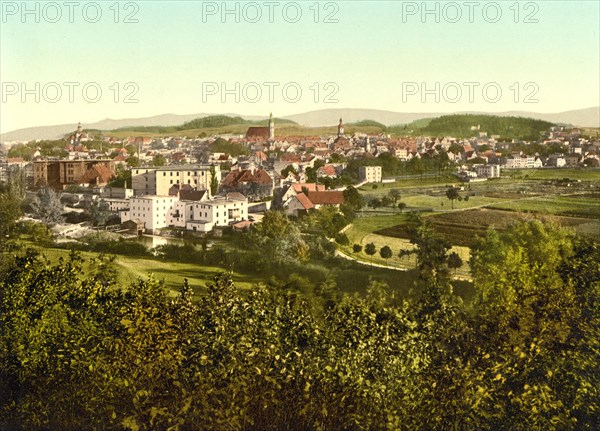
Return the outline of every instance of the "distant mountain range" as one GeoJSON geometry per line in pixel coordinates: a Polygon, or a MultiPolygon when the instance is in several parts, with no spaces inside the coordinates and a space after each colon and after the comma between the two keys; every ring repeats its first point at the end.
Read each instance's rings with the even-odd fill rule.
{"type": "MultiPolygon", "coordinates": [[[[403,113],[383,110],[363,109],[325,109],[282,117],[307,127],[331,126],[337,124],[341,117],[346,124],[363,120],[374,120],[387,126],[410,123],[419,119],[439,117],[450,113],[403,113]]],[[[254,121],[267,118],[263,116],[247,116],[233,113],[223,114],[199,113],[186,115],[166,114],[149,117],[117,120],[113,119],[106,119],[92,124],[83,124],[83,129],[110,130],[128,127],[141,126],[177,126],[194,119],[214,115],[240,116],[245,119],[254,121]]],[[[517,116],[543,120],[558,124],[568,124],[580,127],[600,127],[600,107],[589,108],[548,114],[523,111],[512,111],[495,113],[477,112],[456,112],[456,114],[477,114],[507,116],[517,116]]],[[[0,135],[0,142],[22,141],[44,139],[58,139],[77,128],[76,123],[62,125],[31,127],[8,132],[0,135]]]]}
{"type": "Polygon", "coordinates": [[[512,111],[491,113],[472,111],[465,111],[450,113],[404,113],[380,110],[362,109],[330,109],[314,111],[283,117],[308,127],[329,126],[337,124],[341,117],[346,124],[367,119],[376,121],[387,126],[410,123],[414,121],[426,118],[433,118],[453,114],[469,114],[525,117],[542,120],[558,124],[568,124],[580,127],[600,127],[600,107],[591,108],[548,114],[523,111],[512,111]]]}

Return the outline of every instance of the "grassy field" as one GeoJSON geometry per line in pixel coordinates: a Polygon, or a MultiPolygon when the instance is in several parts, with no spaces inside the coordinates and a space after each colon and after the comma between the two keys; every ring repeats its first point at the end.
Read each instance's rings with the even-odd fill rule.
{"type": "MultiPolygon", "coordinates": [[[[484,236],[487,229],[491,228],[502,230],[511,224],[520,221],[540,220],[555,223],[561,226],[574,229],[577,233],[600,237],[600,220],[577,217],[560,216],[549,214],[538,214],[530,212],[519,212],[485,208],[462,211],[458,211],[442,213],[427,213],[428,220],[439,234],[452,244],[468,247],[472,246],[476,239],[484,236]]],[[[373,231],[373,233],[384,236],[405,239],[410,239],[410,231],[407,223],[401,223],[397,225],[373,231]]]]}
{"type": "Polygon", "coordinates": [[[398,215],[360,217],[355,219],[350,228],[345,232],[350,242],[350,245],[341,247],[343,252],[348,255],[363,261],[373,263],[403,268],[415,268],[414,261],[410,262],[405,257],[400,266],[398,255],[399,251],[411,245],[404,241],[400,241],[384,243],[385,237],[373,233],[376,231],[407,223],[408,219],[406,214],[396,214],[398,215]],[[357,254],[353,253],[352,248],[354,244],[359,244],[363,246],[371,242],[376,244],[378,251],[382,246],[387,245],[391,247],[395,255],[390,259],[384,259],[380,257],[378,253],[373,256],[368,256],[364,251],[357,254]]]}
{"type": "MultiPolygon", "coordinates": [[[[452,251],[456,251],[465,263],[469,260],[470,248],[476,239],[483,237],[488,228],[505,229],[508,225],[518,221],[538,219],[574,229],[577,233],[600,238],[600,200],[593,196],[585,196],[567,197],[538,197],[507,201],[493,204],[493,208],[484,208],[424,213],[433,226],[437,233],[453,245],[452,251]]],[[[350,245],[341,248],[344,253],[361,261],[377,264],[410,269],[414,268],[416,263],[413,256],[403,257],[398,256],[400,250],[409,250],[413,248],[409,241],[411,234],[408,226],[410,214],[390,214],[388,215],[369,215],[357,218],[346,232],[350,245]],[[359,244],[364,247],[369,243],[374,243],[378,251],[386,245],[392,249],[393,257],[384,259],[377,253],[371,257],[363,252],[353,254],[352,245],[359,244]]],[[[474,206],[487,204],[495,199],[482,197],[470,199],[469,202],[455,203],[455,207],[465,204],[474,206]]],[[[437,197],[416,197],[412,203],[421,207],[431,206],[429,200],[437,197]]],[[[468,265],[458,270],[458,275],[465,277],[468,275],[468,265]]],[[[449,203],[444,205],[449,208],[449,203]]]]}
{"type": "MultiPolygon", "coordinates": [[[[409,191],[404,193],[399,201],[406,204],[406,210],[448,211],[452,210],[453,205],[455,210],[459,209],[461,210],[499,204],[514,198],[510,196],[488,196],[484,193],[472,196],[467,200],[455,200],[453,204],[445,195],[445,188],[431,192],[430,194],[416,193],[409,191]]],[[[389,207],[374,209],[367,208],[363,210],[362,214],[370,214],[393,215],[399,213],[398,209],[389,207]]],[[[369,193],[367,199],[375,197],[369,193]]],[[[519,198],[524,198],[524,196],[519,196],[519,198]]]]}
{"type": "Polygon", "coordinates": [[[450,176],[443,176],[439,177],[434,177],[412,178],[403,179],[392,183],[376,183],[377,188],[373,189],[374,184],[370,183],[364,185],[357,189],[362,193],[375,196],[383,196],[388,194],[391,189],[402,189],[433,186],[439,185],[440,186],[445,186],[458,185],[459,183],[456,177],[450,176]]]}
{"type": "MultiPolygon", "coordinates": [[[[408,296],[416,278],[414,271],[399,272],[393,269],[375,268],[341,258],[337,258],[326,265],[321,262],[312,261],[284,268],[277,267],[250,273],[233,271],[232,275],[236,286],[243,290],[248,290],[257,284],[268,282],[273,276],[285,282],[293,272],[305,278],[314,286],[330,278],[336,282],[340,292],[364,294],[372,280],[380,280],[388,284],[398,299],[408,296]]],[[[183,284],[186,277],[197,299],[206,293],[206,282],[212,280],[214,276],[227,271],[221,267],[169,261],[150,258],[117,255],[115,261],[119,285],[126,286],[146,278],[151,274],[157,279],[163,281],[169,296],[175,296],[183,284]]],[[[53,262],[69,256],[70,250],[42,247],[28,240],[22,242],[22,246],[37,248],[53,262]]],[[[93,252],[79,252],[86,261],[98,255],[93,252]]],[[[82,277],[86,276],[91,269],[90,264],[86,263],[82,277]]],[[[466,296],[470,294],[469,286],[461,286],[466,296]]]]}
{"type": "MultiPolygon", "coordinates": [[[[383,235],[376,232],[395,227],[399,225],[406,225],[409,216],[406,213],[386,216],[376,216],[360,217],[354,220],[351,227],[345,232],[351,244],[340,248],[347,255],[364,262],[404,269],[414,269],[416,265],[415,257],[411,255],[400,258],[399,255],[400,250],[410,250],[414,248],[407,238],[402,238],[383,235]],[[383,259],[379,254],[379,250],[386,245],[392,249],[393,255],[390,259],[383,259]],[[364,252],[364,247],[370,243],[376,244],[377,253],[371,257],[364,252]],[[363,251],[359,253],[354,253],[352,248],[354,244],[359,244],[363,246],[363,251]]],[[[466,263],[469,258],[469,250],[465,247],[454,247],[452,251],[456,251],[466,263]]],[[[459,270],[459,275],[466,276],[469,269],[465,266],[459,270]]]]}
{"type": "MultiPolygon", "coordinates": [[[[163,260],[117,255],[115,263],[117,268],[119,285],[127,285],[135,282],[140,278],[145,279],[152,273],[158,280],[163,281],[170,295],[175,295],[183,284],[185,277],[197,296],[205,291],[205,283],[212,280],[214,276],[224,272],[223,268],[187,263],[171,262],[163,260]]],[[[242,289],[248,289],[261,280],[249,275],[233,272],[233,276],[236,286],[242,289]]],[[[36,247],[41,249],[51,261],[57,261],[60,257],[68,258],[70,251],[63,249],[36,247]]],[[[81,252],[83,257],[87,259],[97,256],[97,253],[87,252],[81,252]]],[[[36,246],[31,243],[27,246],[36,246]]]]}
{"type": "Polygon", "coordinates": [[[490,208],[502,209],[520,212],[533,212],[541,214],[546,214],[592,218],[596,219],[600,218],[600,195],[596,194],[590,194],[588,195],[556,196],[545,196],[493,204],[490,208]]]}
{"type": "Polygon", "coordinates": [[[582,169],[560,168],[542,168],[538,169],[525,169],[503,170],[503,176],[533,180],[553,180],[567,178],[572,180],[593,181],[600,181],[600,169],[588,168],[582,169]]]}
{"type": "Polygon", "coordinates": [[[476,196],[470,197],[468,201],[464,200],[461,201],[455,200],[453,204],[446,196],[434,196],[419,194],[420,195],[408,196],[401,201],[407,203],[407,208],[421,209],[426,208],[441,210],[451,210],[453,205],[455,210],[458,209],[465,209],[487,205],[495,204],[504,201],[504,199],[482,196],[476,196]]]}

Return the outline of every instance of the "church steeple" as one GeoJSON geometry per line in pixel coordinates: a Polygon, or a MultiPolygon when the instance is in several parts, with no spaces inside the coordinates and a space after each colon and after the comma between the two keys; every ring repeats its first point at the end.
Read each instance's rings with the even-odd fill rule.
{"type": "Polygon", "coordinates": [[[344,135],[344,125],[341,117],[339,122],[338,129],[338,137],[340,137],[344,135]]]}
{"type": "Polygon", "coordinates": [[[275,128],[272,111],[270,114],[269,121],[269,140],[274,140],[275,136],[275,128]]]}

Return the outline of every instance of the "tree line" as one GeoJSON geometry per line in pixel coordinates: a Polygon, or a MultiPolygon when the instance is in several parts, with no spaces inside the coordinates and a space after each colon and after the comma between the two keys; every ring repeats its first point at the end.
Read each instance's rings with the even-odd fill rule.
{"type": "Polygon", "coordinates": [[[424,122],[418,121],[403,127],[397,126],[388,129],[393,133],[406,133],[406,127],[414,130],[412,134],[424,136],[451,136],[459,138],[465,138],[476,136],[480,132],[487,132],[488,136],[495,135],[500,135],[501,139],[509,141],[512,139],[531,140],[535,141],[540,139],[542,133],[548,131],[554,124],[546,121],[529,118],[508,116],[462,114],[440,116],[424,122]],[[471,130],[474,126],[477,130],[471,130]]]}
{"type": "MultiPolygon", "coordinates": [[[[238,290],[227,273],[216,277],[197,301],[186,282],[177,297],[169,299],[160,283],[151,278],[124,287],[117,284],[106,257],[95,258],[91,274],[82,277],[83,259],[76,253],[55,263],[28,249],[2,253],[0,274],[0,429],[229,430],[438,430],[442,429],[519,430],[593,430],[599,421],[599,339],[600,247],[557,227],[536,221],[516,224],[503,232],[491,232],[472,249],[473,300],[464,301],[454,294],[449,275],[448,248],[426,225],[420,227],[414,240],[419,274],[413,296],[399,301],[385,284],[371,281],[364,295],[342,295],[330,280],[315,287],[312,298],[275,284],[260,284],[248,291],[238,290]]],[[[271,259],[292,251],[302,254],[304,237],[289,232],[295,239],[288,244],[275,244],[276,228],[291,229],[277,218],[263,232],[271,259]]]]}

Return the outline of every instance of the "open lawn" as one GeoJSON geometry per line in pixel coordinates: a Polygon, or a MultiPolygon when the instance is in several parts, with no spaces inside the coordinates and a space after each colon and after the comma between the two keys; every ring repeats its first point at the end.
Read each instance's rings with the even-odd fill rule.
{"type": "MultiPolygon", "coordinates": [[[[556,223],[561,226],[573,228],[577,233],[600,238],[599,200],[592,196],[582,196],[562,197],[558,196],[549,198],[537,197],[505,202],[496,205],[515,206],[515,210],[504,210],[487,208],[469,209],[462,211],[432,212],[424,214],[432,224],[437,233],[453,245],[452,251],[456,251],[466,264],[470,255],[469,249],[477,239],[483,237],[488,228],[505,229],[508,225],[518,221],[538,219],[556,223]],[[536,207],[543,209],[547,212],[533,212],[536,207]],[[579,217],[567,216],[574,213],[579,217]],[[586,214],[587,218],[581,217],[581,214],[586,214]]],[[[399,250],[409,250],[413,247],[409,241],[411,233],[408,226],[410,214],[388,214],[390,215],[366,216],[357,218],[346,232],[350,245],[341,248],[344,253],[361,261],[407,269],[415,268],[414,256],[399,258],[399,250]],[[392,249],[393,257],[384,260],[379,254],[379,250],[386,245],[392,249]],[[364,247],[371,242],[377,247],[377,253],[372,256],[365,254],[364,247]],[[360,253],[353,253],[352,246],[357,243],[364,248],[360,253]]],[[[468,276],[468,265],[456,271],[458,275],[464,277],[468,276]]],[[[423,200],[417,204],[425,206],[423,200]]],[[[466,204],[475,205],[471,200],[466,204]]],[[[481,202],[485,203],[485,198],[481,198],[481,202]]]]}
{"type": "MultiPolygon", "coordinates": [[[[434,194],[408,194],[402,197],[400,201],[407,205],[404,211],[408,210],[429,211],[452,211],[452,202],[445,196],[444,192],[434,194]]],[[[453,205],[455,210],[462,210],[498,204],[507,201],[509,197],[499,196],[501,197],[481,195],[470,196],[468,200],[455,200],[453,205]]],[[[362,215],[392,215],[401,213],[398,208],[383,207],[375,210],[368,208],[362,210],[362,215]]]]}
{"type": "Polygon", "coordinates": [[[459,183],[456,177],[449,175],[448,176],[434,177],[436,176],[430,177],[426,176],[419,178],[410,178],[404,179],[391,183],[378,183],[376,184],[368,183],[358,188],[359,192],[375,196],[380,196],[387,195],[391,189],[402,189],[419,187],[434,186],[439,185],[443,186],[458,185],[459,183]],[[374,190],[373,185],[377,186],[374,190]]]}
{"type": "MultiPolygon", "coordinates": [[[[499,230],[505,229],[509,225],[519,221],[527,221],[536,219],[548,222],[552,222],[564,227],[569,227],[581,234],[600,237],[600,220],[577,217],[568,217],[552,215],[548,215],[483,208],[463,211],[458,211],[443,213],[428,213],[428,220],[437,232],[451,244],[467,247],[472,246],[475,240],[484,236],[487,229],[492,228],[499,230]]],[[[374,231],[374,234],[406,240],[410,239],[410,230],[405,222],[394,226],[384,228],[374,231]]]]}
{"type": "Polygon", "coordinates": [[[544,196],[506,202],[496,203],[489,206],[492,208],[508,210],[520,212],[532,212],[542,214],[546,214],[592,218],[596,219],[600,218],[600,194],[585,194],[583,195],[557,196],[544,196]]]}
{"type": "MultiPolygon", "coordinates": [[[[216,275],[225,271],[218,267],[166,261],[156,259],[117,255],[115,263],[117,268],[119,285],[127,285],[135,282],[141,278],[146,278],[151,273],[159,280],[163,281],[170,295],[175,295],[183,284],[186,277],[196,296],[205,291],[205,283],[211,280],[216,275]]],[[[248,289],[261,280],[254,277],[234,272],[233,276],[236,286],[242,289],[248,289]]],[[[61,257],[65,258],[69,256],[70,250],[38,247],[52,261],[57,260],[61,257]]],[[[99,254],[91,252],[80,252],[85,259],[89,259],[99,254]]]]}
{"type": "Polygon", "coordinates": [[[419,194],[420,195],[408,196],[401,201],[406,203],[408,209],[426,209],[428,208],[436,210],[451,210],[453,205],[455,210],[458,209],[465,209],[494,204],[504,201],[504,199],[484,196],[470,196],[468,201],[463,199],[462,201],[455,200],[453,204],[446,196],[434,196],[419,194]]]}
{"type": "MultiPolygon", "coordinates": [[[[400,258],[399,255],[400,250],[410,250],[414,248],[410,243],[408,238],[403,238],[384,235],[377,233],[378,232],[393,228],[399,225],[406,225],[409,216],[405,214],[397,214],[399,215],[362,217],[356,218],[346,233],[351,245],[341,247],[345,254],[361,261],[404,269],[414,269],[416,265],[415,257],[411,255],[400,258]],[[393,255],[390,259],[385,259],[380,256],[379,251],[382,247],[387,245],[392,249],[393,255]],[[377,249],[377,253],[372,256],[367,255],[364,251],[364,247],[369,243],[374,243],[377,249]],[[363,246],[363,250],[359,253],[354,253],[352,249],[354,244],[359,244],[363,246]]],[[[465,247],[455,247],[451,250],[457,252],[465,263],[469,258],[469,250],[465,247]]],[[[466,277],[468,274],[468,268],[466,265],[458,271],[458,275],[466,277]]]]}
{"type": "Polygon", "coordinates": [[[539,169],[522,169],[504,170],[502,173],[503,176],[523,179],[536,180],[551,180],[567,178],[572,180],[593,181],[600,181],[600,169],[594,168],[583,168],[579,169],[567,168],[541,168],[539,169]]]}
{"type": "Polygon", "coordinates": [[[353,222],[350,228],[345,232],[350,241],[350,247],[355,243],[360,244],[364,237],[369,234],[378,230],[406,223],[409,216],[406,214],[398,214],[394,215],[378,216],[357,217],[353,222]]]}
{"type": "MultiPolygon", "coordinates": [[[[378,280],[386,282],[390,287],[398,299],[408,296],[416,278],[414,271],[399,272],[392,269],[376,268],[365,266],[353,261],[337,258],[324,263],[316,261],[304,263],[297,262],[287,267],[258,268],[254,271],[246,272],[234,271],[232,275],[236,286],[241,289],[248,290],[258,283],[267,283],[273,276],[286,283],[291,274],[296,274],[307,279],[311,285],[317,286],[327,279],[334,279],[340,292],[364,294],[371,281],[378,280]]],[[[193,289],[196,300],[206,292],[205,286],[207,281],[211,281],[215,275],[228,271],[221,267],[169,261],[143,257],[116,255],[115,263],[118,276],[118,285],[125,286],[152,275],[159,280],[163,281],[170,297],[176,295],[186,278],[193,289]]],[[[43,247],[30,241],[22,240],[22,245],[39,249],[52,261],[69,257],[70,250],[43,247]]],[[[86,261],[98,255],[96,252],[79,252],[86,261]]],[[[87,263],[81,276],[85,277],[91,269],[87,263]]],[[[470,295],[469,285],[462,286],[465,295],[470,295]]]]}

